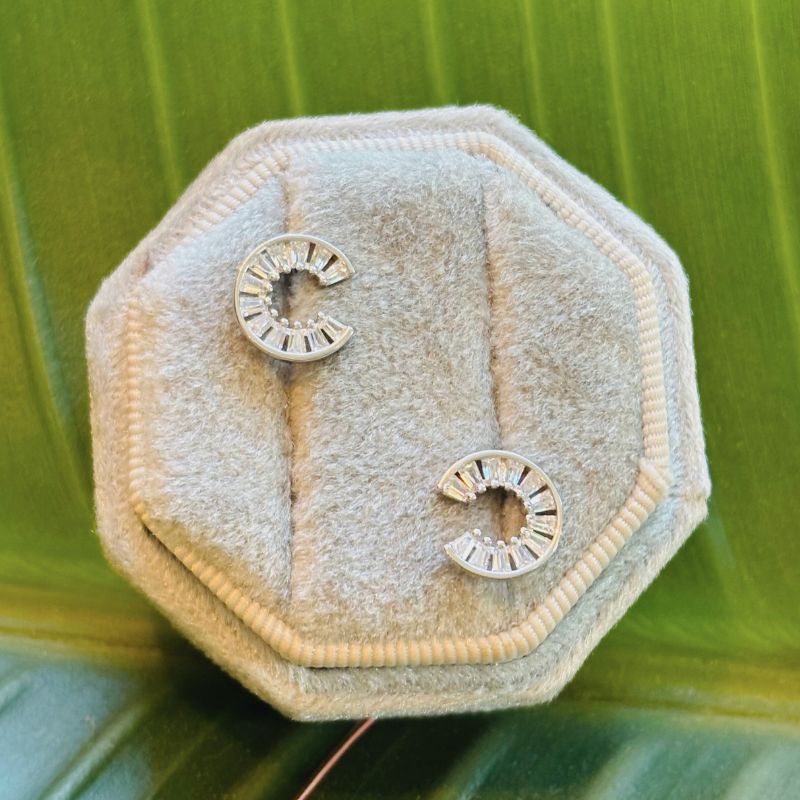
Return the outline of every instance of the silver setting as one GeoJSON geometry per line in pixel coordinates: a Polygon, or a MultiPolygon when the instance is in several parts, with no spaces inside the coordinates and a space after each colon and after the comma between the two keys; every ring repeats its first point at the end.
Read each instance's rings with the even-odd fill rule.
{"type": "Polygon", "coordinates": [[[276,359],[294,362],[304,362],[322,359],[340,350],[353,334],[353,328],[338,321],[330,316],[320,313],[312,320],[291,322],[279,316],[279,312],[272,304],[273,285],[282,275],[295,271],[306,271],[315,276],[325,288],[350,278],[355,272],[347,257],[333,245],[317,237],[299,234],[289,234],[272,238],[262,243],[249,254],[239,267],[235,283],[234,300],[236,315],[242,330],[254,345],[276,359]]]}
{"type": "Polygon", "coordinates": [[[513,452],[498,450],[487,450],[468,455],[449,467],[437,484],[438,491],[452,499],[467,505],[488,489],[500,488],[518,497],[523,504],[527,519],[519,534],[508,542],[485,536],[476,528],[445,544],[444,549],[448,556],[462,568],[479,576],[496,579],[507,579],[527,574],[541,566],[556,550],[561,531],[563,514],[560,497],[549,477],[533,462],[513,452]]]}

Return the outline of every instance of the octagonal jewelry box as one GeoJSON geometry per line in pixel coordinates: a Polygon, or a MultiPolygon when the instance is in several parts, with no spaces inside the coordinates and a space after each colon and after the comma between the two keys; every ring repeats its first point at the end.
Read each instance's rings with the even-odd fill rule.
{"type": "Polygon", "coordinates": [[[194,643],[251,690],[288,715],[301,719],[430,714],[534,704],[554,696],[705,515],[709,486],[698,404],[686,279],[675,256],[652,230],[505,113],[488,106],[268,122],[237,137],[202,173],[160,223],[103,284],[88,312],[87,333],[98,528],[107,558],[194,643]],[[286,315],[311,321],[320,310],[352,326],[352,336],[338,352],[320,360],[291,364],[252,345],[233,306],[239,265],[261,244],[287,233],[327,243],[353,265],[349,280],[323,288],[297,274],[284,288],[286,315]],[[436,485],[451,465],[473,453],[516,452],[548,476],[559,497],[560,539],[536,568],[500,581],[460,567],[444,548],[466,530],[481,529],[509,542],[521,527],[517,498],[489,490],[470,503],[453,502],[436,485]]]}

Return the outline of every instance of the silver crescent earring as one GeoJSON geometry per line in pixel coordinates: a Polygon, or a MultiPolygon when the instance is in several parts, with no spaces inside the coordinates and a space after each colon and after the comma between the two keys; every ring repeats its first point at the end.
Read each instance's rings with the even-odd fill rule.
{"type": "Polygon", "coordinates": [[[353,328],[321,313],[312,320],[291,322],[284,318],[278,318],[278,310],[272,306],[273,285],[282,275],[295,271],[306,271],[315,276],[323,287],[327,287],[354,276],[354,270],[348,258],[333,245],[317,237],[298,234],[286,234],[267,240],[256,247],[239,266],[235,283],[234,303],[237,319],[247,338],[257,347],[276,359],[295,362],[306,362],[325,358],[342,348],[353,334],[353,328]]]}
{"type": "Polygon", "coordinates": [[[444,548],[448,556],[462,568],[474,574],[489,578],[506,579],[524,575],[541,566],[556,550],[562,525],[562,507],[560,498],[550,478],[533,462],[513,452],[498,450],[487,450],[468,455],[449,467],[437,484],[438,489],[449,498],[467,504],[476,499],[477,495],[491,488],[501,488],[518,497],[524,505],[526,520],[518,536],[512,537],[508,543],[483,535],[479,529],[474,529],[447,543],[444,548]]]}

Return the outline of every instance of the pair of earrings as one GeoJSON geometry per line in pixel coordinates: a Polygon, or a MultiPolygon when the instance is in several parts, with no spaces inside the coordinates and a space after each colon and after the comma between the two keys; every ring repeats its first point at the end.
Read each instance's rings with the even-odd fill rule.
{"type": "MultiPolygon", "coordinates": [[[[551,480],[535,463],[510,451],[488,450],[468,455],[451,465],[436,485],[441,494],[468,505],[488,489],[500,488],[517,497],[523,505],[526,520],[519,533],[508,542],[483,535],[479,529],[474,529],[447,543],[443,548],[450,558],[467,571],[484,577],[503,579],[527,574],[542,565],[555,551],[561,531],[562,509],[560,498],[551,480]]],[[[352,327],[322,313],[305,322],[283,319],[273,304],[273,286],[283,275],[303,270],[316,277],[324,288],[349,279],[355,272],[349,259],[336,247],[318,237],[296,234],[286,234],[267,240],[250,253],[239,267],[235,284],[234,303],[237,319],[246,336],[254,345],[274,358],[292,362],[307,362],[324,358],[340,350],[354,334],[352,327]]]]}

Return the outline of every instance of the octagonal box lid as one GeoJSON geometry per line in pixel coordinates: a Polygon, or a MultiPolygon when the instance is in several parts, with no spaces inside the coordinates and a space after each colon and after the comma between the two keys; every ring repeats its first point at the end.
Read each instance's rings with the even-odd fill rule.
{"type": "Polygon", "coordinates": [[[292,716],[309,719],[434,713],[535,703],[552,697],[703,517],[709,489],[696,391],[686,283],[675,256],[653,232],[506,114],[489,107],[270,122],[241,135],[212,162],[160,224],[104,284],[90,308],[87,325],[99,531],[108,557],[202,649],[259,695],[292,716]],[[339,354],[314,363],[286,364],[254,348],[239,327],[232,301],[238,264],[261,242],[287,231],[321,237],[343,251],[356,269],[353,279],[322,291],[296,275],[285,291],[286,316],[305,319],[327,310],[356,330],[339,354]],[[541,568],[512,580],[492,581],[462,570],[445,555],[444,545],[464,530],[479,527],[508,539],[520,528],[515,505],[492,492],[466,507],[438,494],[435,483],[450,464],[471,452],[498,448],[522,453],[546,471],[562,496],[563,526],[559,547],[541,568]]]}

